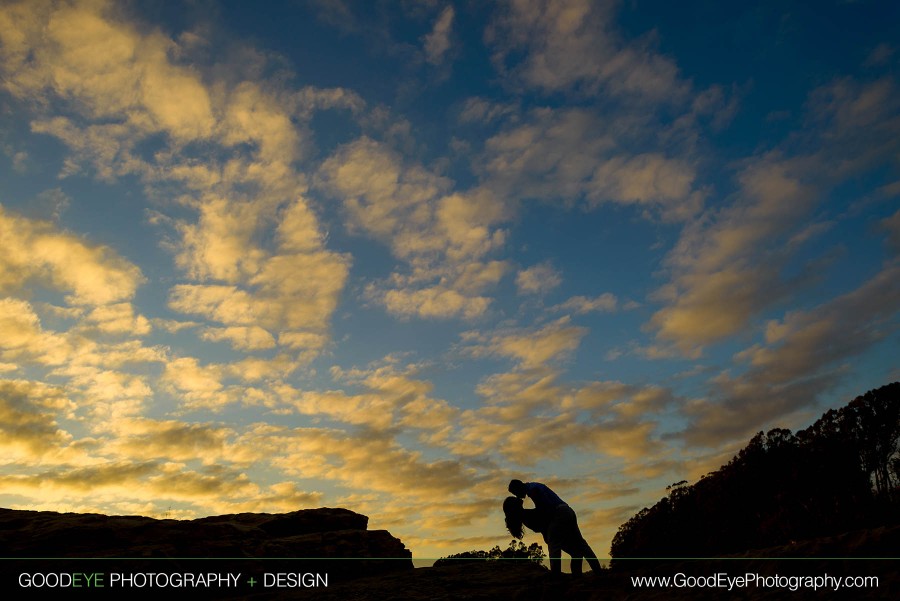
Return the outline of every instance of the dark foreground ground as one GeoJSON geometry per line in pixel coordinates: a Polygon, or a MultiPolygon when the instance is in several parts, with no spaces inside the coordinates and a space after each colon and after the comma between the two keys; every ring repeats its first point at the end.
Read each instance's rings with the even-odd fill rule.
{"type": "Polygon", "coordinates": [[[212,599],[351,601],[405,600],[410,601],[560,601],[699,599],[900,599],[900,526],[877,528],[715,559],[679,560],[618,560],[612,568],[575,577],[568,574],[554,575],[541,566],[524,560],[460,561],[446,566],[414,569],[405,545],[385,531],[368,531],[366,517],[346,510],[325,508],[282,514],[240,514],[189,521],[157,520],[137,517],[0,510],[0,587],[4,598],[47,600],[80,598],[170,601],[212,599]],[[114,573],[175,575],[218,573],[235,575],[235,587],[118,587],[92,588],[85,586],[86,575],[100,574],[108,583],[114,573]],[[22,587],[21,574],[70,577],[80,573],[81,587],[22,587]],[[847,578],[875,577],[878,581],[858,582],[864,588],[849,588],[847,578]],[[328,586],[296,575],[325,574],[328,586]],[[272,574],[290,575],[279,588],[272,584],[272,574]],[[740,582],[746,575],[769,579],[765,582],[740,582]]]}
{"type": "Polygon", "coordinates": [[[706,599],[738,600],[743,599],[830,599],[834,598],[869,599],[900,599],[900,564],[896,561],[879,561],[867,562],[805,562],[799,565],[782,562],[691,562],[636,568],[627,572],[605,571],[599,574],[586,574],[577,579],[567,574],[555,577],[542,567],[520,563],[491,563],[415,569],[411,572],[361,579],[303,593],[270,593],[259,595],[258,599],[316,599],[322,601],[372,601],[386,599],[417,601],[458,601],[462,600],[547,601],[563,599],[577,601],[621,600],[706,599]],[[639,588],[632,583],[632,577],[673,577],[679,574],[707,577],[723,573],[735,578],[748,572],[762,575],[835,576],[878,576],[879,584],[875,588],[834,590],[831,586],[816,590],[752,586],[728,588],[688,587],[667,587],[639,588]]]}
{"type": "Polygon", "coordinates": [[[448,566],[424,568],[333,584],[326,589],[268,593],[258,599],[316,599],[320,601],[373,601],[387,599],[414,601],[479,601],[483,600],[524,601],[572,600],[577,601],[696,599],[729,600],[881,599],[900,599],[900,531],[900,527],[884,527],[762,550],[749,551],[741,555],[718,559],[667,561],[641,560],[620,561],[616,567],[596,574],[588,572],[578,578],[565,574],[556,577],[542,567],[526,561],[462,562],[448,566]],[[634,578],[674,578],[703,578],[703,582],[689,581],[695,586],[636,586],[634,578]],[[705,586],[711,579],[737,578],[749,574],[769,578],[767,582],[736,584],[730,589],[705,586]],[[868,582],[866,588],[850,588],[845,581],[849,577],[876,577],[879,583],[868,582]],[[821,588],[791,587],[805,577],[820,579],[821,588]],[[840,588],[835,590],[835,578],[841,578],[840,588]]]}

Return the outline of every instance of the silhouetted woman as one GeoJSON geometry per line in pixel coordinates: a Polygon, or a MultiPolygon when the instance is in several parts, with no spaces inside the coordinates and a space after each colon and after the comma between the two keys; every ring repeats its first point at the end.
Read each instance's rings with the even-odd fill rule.
{"type": "Polygon", "coordinates": [[[556,532],[548,538],[549,520],[548,516],[536,509],[524,509],[523,500],[514,496],[505,498],[503,505],[506,526],[511,535],[517,539],[522,539],[524,535],[523,526],[535,532],[541,533],[548,548],[551,571],[556,572],[561,572],[561,551],[565,552],[571,556],[571,571],[573,575],[581,575],[583,558],[586,558],[593,571],[599,571],[601,567],[594,553],[576,527],[573,532],[556,532]]]}

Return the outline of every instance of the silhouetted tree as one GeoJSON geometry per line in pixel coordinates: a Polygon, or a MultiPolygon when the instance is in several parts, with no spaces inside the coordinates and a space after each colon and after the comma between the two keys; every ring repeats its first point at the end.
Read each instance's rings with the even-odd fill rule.
{"type": "Polygon", "coordinates": [[[684,480],[667,487],[668,494],[652,507],[642,510],[620,527],[612,542],[612,557],[666,557],[711,556],[782,544],[794,540],[829,535],[852,529],[900,520],[900,383],[894,383],[861,395],[842,408],[829,410],[809,428],[795,433],[779,428],[757,433],[730,462],[691,485],[684,480]]]}
{"type": "Polygon", "coordinates": [[[438,559],[433,566],[450,565],[460,561],[486,561],[502,559],[524,559],[540,564],[546,556],[541,545],[535,542],[528,546],[513,538],[506,549],[501,550],[498,545],[488,551],[480,550],[463,552],[438,559]]]}

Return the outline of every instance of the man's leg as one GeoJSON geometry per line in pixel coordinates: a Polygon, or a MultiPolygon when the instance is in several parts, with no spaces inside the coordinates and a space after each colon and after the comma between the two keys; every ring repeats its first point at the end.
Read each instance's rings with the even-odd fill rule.
{"type": "MultiPolygon", "coordinates": [[[[570,508],[566,508],[565,515],[565,522],[566,536],[572,547],[572,549],[579,558],[579,572],[581,567],[581,557],[585,558],[593,571],[600,571],[602,568],[594,552],[581,534],[580,529],[577,523],[577,517],[574,511],[570,508]]],[[[573,566],[573,573],[575,572],[573,566]]]]}
{"type": "Polygon", "coordinates": [[[582,575],[582,564],[583,564],[581,556],[571,556],[571,573],[575,576],[582,575]]]}
{"type": "Polygon", "coordinates": [[[586,541],[582,538],[583,545],[582,546],[583,552],[588,563],[592,570],[596,572],[600,571],[602,567],[594,552],[586,541]]]}

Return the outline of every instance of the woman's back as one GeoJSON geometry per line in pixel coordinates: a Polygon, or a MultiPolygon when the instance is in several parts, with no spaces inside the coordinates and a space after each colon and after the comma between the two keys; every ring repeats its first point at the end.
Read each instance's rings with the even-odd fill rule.
{"type": "Polygon", "coordinates": [[[547,516],[536,509],[522,509],[522,522],[526,527],[535,532],[541,533],[545,533],[549,524],[549,520],[547,516]]]}

